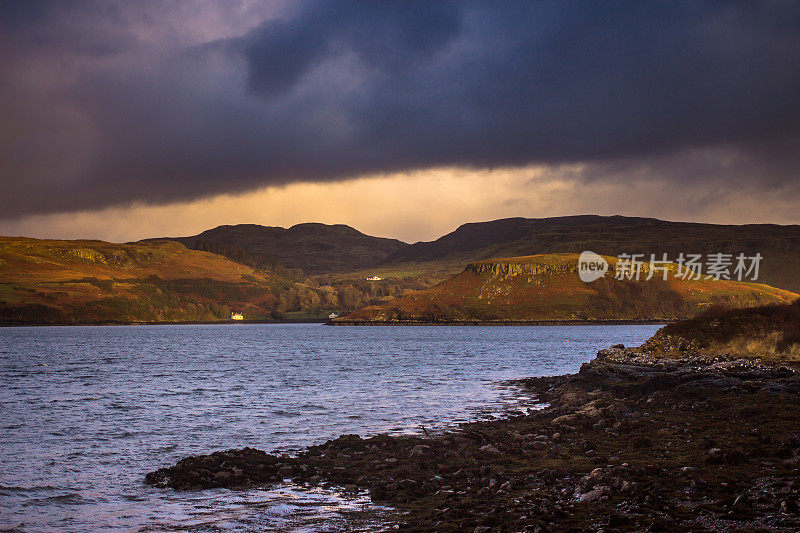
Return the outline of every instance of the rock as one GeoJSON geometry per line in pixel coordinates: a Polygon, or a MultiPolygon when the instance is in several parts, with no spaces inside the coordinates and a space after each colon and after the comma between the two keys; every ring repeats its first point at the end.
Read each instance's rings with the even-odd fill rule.
{"type": "Polygon", "coordinates": [[[417,486],[417,482],[415,480],[409,479],[402,479],[398,484],[401,489],[407,490],[413,488],[417,486]]]}
{"type": "Polygon", "coordinates": [[[433,453],[432,447],[425,445],[416,445],[411,451],[409,455],[411,458],[418,457],[423,457],[433,453]]]}
{"type": "Polygon", "coordinates": [[[617,344],[613,345],[609,348],[616,350],[620,350],[625,349],[625,348],[624,344],[617,344]]]}
{"type": "Polygon", "coordinates": [[[499,449],[498,449],[494,446],[490,444],[489,445],[485,445],[479,448],[479,452],[480,451],[484,453],[499,454],[501,453],[499,449]]]}
{"type": "Polygon", "coordinates": [[[706,463],[711,464],[719,464],[723,463],[725,459],[723,451],[719,448],[712,448],[707,451],[705,455],[705,459],[706,463]]]}
{"type": "Polygon", "coordinates": [[[739,494],[735,499],[733,503],[733,509],[740,509],[749,508],[751,505],[749,500],[745,494],[739,494]]]}
{"type": "Polygon", "coordinates": [[[224,482],[230,480],[233,476],[231,472],[227,471],[220,471],[214,474],[214,480],[224,482]]]}
{"type": "Polygon", "coordinates": [[[781,510],[784,514],[788,514],[792,515],[797,514],[799,509],[798,505],[795,501],[786,499],[782,501],[780,505],[781,510]]]}
{"type": "Polygon", "coordinates": [[[566,414],[552,419],[551,423],[556,426],[573,427],[577,424],[579,420],[579,416],[575,414],[566,414]]]}
{"type": "Polygon", "coordinates": [[[596,402],[591,402],[576,412],[583,415],[587,418],[594,421],[597,421],[603,418],[603,410],[599,408],[594,404],[596,402]]]}
{"type": "Polygon", "coordinates": [[[594,489],[586,493],[579,496],[578,501],[583,502],[589,503],[597,501],[611,492],[610,487],[606,486],[599,486],[594,489]]]}

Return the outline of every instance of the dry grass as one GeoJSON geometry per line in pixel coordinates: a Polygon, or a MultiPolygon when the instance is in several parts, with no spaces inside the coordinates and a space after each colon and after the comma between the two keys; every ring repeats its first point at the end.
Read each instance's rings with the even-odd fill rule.
{"type": "Polygon", "coordinates": [[[660,331],[657,336],[664,337],[678,337],[688,340],[705,352],[712,353],[724,353],[744,357],[758,357],[767,361],[800,362],[800,299],[789,305],[771,305],[746,309],[724,311],[720,309],[713,309],[698,317],[668,325],[660,331]]]}

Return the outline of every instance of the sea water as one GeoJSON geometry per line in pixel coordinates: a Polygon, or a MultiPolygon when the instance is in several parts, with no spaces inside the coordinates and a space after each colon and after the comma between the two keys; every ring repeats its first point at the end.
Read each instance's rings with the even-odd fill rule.
{"type": "Polygon", "coordinates": [[[439,430],[466,421],[532,408],[536,401],[505,382],[516,378],[574,373],[600,349],[618,343],[637,346],[657,330],[657,325],[513,327],[332,327],[315,324],[225,325],[128,326],[0,328],[0,529],[18,531],[120,531],[235,530],[334,531],[351,528],[381,530],[381,523],[359,522],[359,515],[371,505],[366,494],[341,494],[334,488],[305,489],[288,484],[255,489],[176,492],[143,485],[146,472],[171,464],[184,456],[246,446],[287,454],[344,434],[408,433],[439,430]]]}

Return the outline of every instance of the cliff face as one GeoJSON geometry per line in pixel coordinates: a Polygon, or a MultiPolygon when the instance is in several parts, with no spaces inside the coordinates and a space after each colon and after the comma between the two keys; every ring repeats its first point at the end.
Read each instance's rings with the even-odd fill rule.
{"type": "Polygon", "coordinates": [[[581,322],[604,321],[664,321],[689,317],[714,307],[739,308],[776,303],[788,303],[797,298],[796,294],[764,285],[723,280],[682,281],[670,275],[666,282],[659,275],[646,282],[647,269],[643,268],[640,280],[614,280],[615,258],[605,257],[609,265],[607,276],[585,284],[578,276],[578,254],[545,254],[532,256],[487,260],[471,263],[459,274],[430,289],[407,293],[383,305],[364,308],[342,318],[339,322],[458,322],[481,321],[537,322],[566,321],[581,322]]]}
{"type": "Polygon", "coordinates": [[[555,264],[543,262],[531,261],[520,261],[512,259],[495,259],[471,263],[465,268],[465,272],[472,273],[479,276],[488,276],[501,279],[518,276],[548,276],[561,275],[571,273],[577,273],[577,263],[571,264],[564,262],[555,264]]]}
{"type": "MultiPolygon", "coordinates": [[[[184,248],[174,243],[162,243],[151,246],[116,245],[99,241],[78,240],[72,241],[42,240],[22,238],[0,238],[0,257],[15,258],[25,257],[30,262],[43,264],[47,262],[58,263],[68,263],[72,261],[76,261],[82,264],[95,264],[99,266],[126,269],[151,265],[160,260],[164,260],[169,253],[184,248]]],[[[9,274],[0,272],[0,277],[9,274]]]]}

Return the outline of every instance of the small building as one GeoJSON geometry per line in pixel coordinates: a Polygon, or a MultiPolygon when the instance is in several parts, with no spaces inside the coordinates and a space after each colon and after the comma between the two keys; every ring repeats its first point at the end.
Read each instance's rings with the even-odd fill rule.
{"type": "Polygon", "coordinates": [[[365,280],[372,281],[379,281],[383,279],[383,278],[376,275],[374,276],[365,278],[367,279],[365,280]]]}
{"type": "Polygon", "coordinates": [[[237,313],[233,312],[235,313],[231,313],[231,320],[237,321],[241,321],[245,318],[244,317],[242,313],[237,313]]]}
{"type": "Polygon", "coordinates": [[[337,316],[339,316],[337,312],[331,312],[328,316],[329,319],[332,320],[339,317],[337,316]]]}

